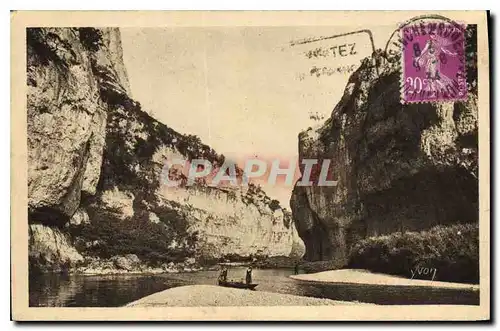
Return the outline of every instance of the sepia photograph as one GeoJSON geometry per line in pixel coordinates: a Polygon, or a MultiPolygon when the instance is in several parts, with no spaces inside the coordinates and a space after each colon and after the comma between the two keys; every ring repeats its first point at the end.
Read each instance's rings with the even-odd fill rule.
{"type": "Polygon", "coordinates": [[[489,208],[489,62],[487,12],[456,12],[87,12],[12,12],[12,214],[12,275],[14,320],[150,320],[192,319],[242,320],[336,320],[412,319],[421,320],[489,320],[490,259],[489,208]]]}

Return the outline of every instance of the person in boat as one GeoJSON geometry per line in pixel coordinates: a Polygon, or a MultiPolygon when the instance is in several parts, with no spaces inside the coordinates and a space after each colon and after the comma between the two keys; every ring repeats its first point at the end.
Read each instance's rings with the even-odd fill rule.
{"type": "Polygon", "coordinates": [[[219,277],[219,281],[222,282],[227,282],[228,271],[226,267],[224,266],[223,266],[220,273],[219,277]]]}
{"type": "Polygon", "coordinates": [[[246,271],[246,284],[251,284],[252,282],[252,268],[250,265],[246,271]]]}

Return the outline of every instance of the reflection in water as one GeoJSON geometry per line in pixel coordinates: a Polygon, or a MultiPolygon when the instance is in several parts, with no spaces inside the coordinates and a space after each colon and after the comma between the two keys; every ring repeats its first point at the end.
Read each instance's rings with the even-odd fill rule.
{"type": "MultiPolygon", "coordinates": [[[[180,286],[197,284],[216,285],[218,271],[200,271],[202,272],[153,275],[126,275],[72,276],[56,274],[30,275],[29,289],[30,293],[29,298],[30,306],[111,307],[121,306],[150,294],[170,288],[180,286]]],[[[366,302],[382,304],[479,304],[479,293],[466,292],[453,289],[423,289],[416,287],[386,287],[366,285],[336,284],[308,283],[297,281],[287,277],[293,274],[293,270],[278,269],[274,270],[264,270],[254,269],[253,275],[254,281],[259,284],[256,290],[280,293],[323,298],[337,300],[366,302]]],[[[229,270],[228,278],[234,280],[244,280],[246,267],[234,267],[229,270]]]]}
{"type": "Polygon", "coordinates": [[[354,301],[388,305],[423,304],[444,304],[467,305],[479,305],[479,291],[466,291],[459,289],[425,288],[413,286],[377,286],[362,284],[333,284],[309,283],[301,286],[302,295],[346,301],[354,301]]]}
{"type": "Polygon", "coordinates": [[[127,303],[156,292],[172,287],[184,285],[181,281],[167,281],[163,278],[158,276],[132,275],[124,275],[84,276],[71,276],[56,274],[45,274],[41,276],[30,276],[29,289],[30,294],[29,299],[30,306],[57,306],[80,307],[112,307],[121,306],[127,303]]]}

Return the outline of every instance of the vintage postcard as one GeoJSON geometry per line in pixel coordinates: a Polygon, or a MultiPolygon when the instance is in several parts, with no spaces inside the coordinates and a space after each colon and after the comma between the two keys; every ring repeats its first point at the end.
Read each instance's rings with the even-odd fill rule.
{"type": "Polygon", "coordinates": [[[12,318],[17,321],[116,320],[345,320],[488,320],[490,316],[490,133],[488,14],[482,11],[426,12],[383,11],[377,12],[222,12],[32,12],[11,13],[12,37],[12,318]]]}

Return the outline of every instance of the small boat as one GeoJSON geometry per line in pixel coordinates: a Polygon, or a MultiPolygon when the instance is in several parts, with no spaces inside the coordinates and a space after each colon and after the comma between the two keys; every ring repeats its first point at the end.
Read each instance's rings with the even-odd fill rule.
{"type": "Polygon", "coordinates": [[[253,290],[259,285],[254,283],[249,284],[242,282],[221,281],[219,279],[219,286],[237,288],[244,289],[248,289],[253,290]]]}

